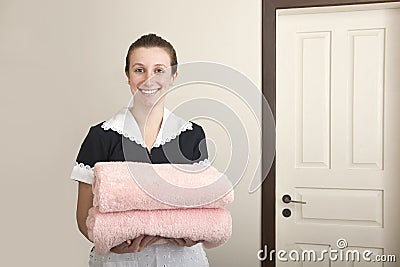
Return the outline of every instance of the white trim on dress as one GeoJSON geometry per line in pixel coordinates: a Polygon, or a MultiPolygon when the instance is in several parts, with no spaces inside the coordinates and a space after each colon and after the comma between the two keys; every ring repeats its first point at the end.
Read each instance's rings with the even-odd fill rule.
{"type": "MultiPolygon", "coordinates": [[[[130,111],[128,107],[125,107],[120,110],[111,118],[103,123],[101,126],[104,130],[112,130],[135,142],[145,148],[148,146],[145,143],[136,120],[130,111]]],[[[192,123],[176,115],[164,107],[164,112],[160,130],[154,143],[152,147],[158,147],[174,139],[183,132],[187,130],[193,130],[192,123]]]]}
{"type": "Polygon", "coordinates": [[[93,183],[94,173],[93,168],[88,165],[86,165],[82,163],[75,162],[71,175],[71,179],[78,181],[85,182],[83,183],[91,184],[93,183]]]}
{"type": "MultiPolygon", "coordinates": [[[[116,114],[101,125],[101,128],[105,130],[112,130],[147,149],[147,146],[144,141],[136,120],[130,111],[128,107],[122,107],[116,114]]],[[[165,107],[164,108],[164,112],[160,130],[152,147],[158,147],[174,139],[186,130],[193,130],[193,126],[191,122],[184,119],[176,115],[165,107]]],[[[71,175],[71,179],[87,183],[92,184],[94,176],[93,167],[77,162],[76,161],[71,175]]],[[[209,166],[212,163],[207,159],[193,163],[193,165],[209,166]]]]}

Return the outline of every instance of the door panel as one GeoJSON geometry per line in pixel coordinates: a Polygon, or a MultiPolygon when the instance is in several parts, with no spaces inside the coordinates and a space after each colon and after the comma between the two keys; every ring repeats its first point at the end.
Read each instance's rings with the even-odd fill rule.
{"type": "MultiPolygon", "coordinates": [[[[400,8],[383,9],[375,10],[330,12],[307,14],[277,14],[277,35],[276,150],[276,249],[302,251],[312,248],[319,251],[329,248],[344,252],[358,249],[361,253],[367,249],[373,252],[373,257],[378,254],[395,255],[400,259],[400,144],[400,29],[400,8]],[[306,203],[284,203],[282,197],[287,194],[294,200],[306,203]],[[348,244],[341,249],[336,242],[342,238],[348,244]],[[287,217],[285,209],[292,213],[287,217]]],[[[321,262],[284,262],[277,260],[277,266],[397,266],[396,263],[368,262],[351,262],[329,260],[321,262]]]]}

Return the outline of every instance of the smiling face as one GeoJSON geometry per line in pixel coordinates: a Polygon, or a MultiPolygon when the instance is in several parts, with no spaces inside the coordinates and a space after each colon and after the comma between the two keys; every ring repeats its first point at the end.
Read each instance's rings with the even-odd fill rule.
{"type": "Polygon", "coordinates": [[[140,47],[134,49],[130,55],[129,69],[126,73],[131,91],[135,98],[135,105],[137,103],[144,106],[151,107],[155,104],[163,104],[167,90],[175,78],[177,73],[176,72],[173,76],[170,68],[171,64],[170,56],[163,48],[157,47],[140,47]]]}

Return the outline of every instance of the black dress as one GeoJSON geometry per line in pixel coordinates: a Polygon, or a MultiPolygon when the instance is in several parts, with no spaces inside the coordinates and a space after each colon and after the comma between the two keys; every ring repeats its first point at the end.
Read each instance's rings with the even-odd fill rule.
{"type": "Polygon", "coordinates": [[[149,152],[144,142],[139,128],[135,119],[127,107],[124,107],[111,118],[107,121],[103,121],[91,127],[80,148],[72,174],[71,178],[75,180],[91,184],[93,179],[93,168],[96,162],[119,161],[130,161],[154,163],[197,164],[209,164],[207,148],[205,138],[205,134],[201,126],[191,121],[187,121],[164,108],[164,114],[160,131],[154,144],[149,152]]]}

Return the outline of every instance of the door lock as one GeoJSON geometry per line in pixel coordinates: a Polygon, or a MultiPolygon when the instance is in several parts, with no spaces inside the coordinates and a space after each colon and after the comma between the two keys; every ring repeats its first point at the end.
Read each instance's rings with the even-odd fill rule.
{"type": "Polygon", "coordinates": [[[291,216],[291,210],[286,208],[282,210],[282,215],[287,218],[291,216]]]}
{"type": "Polygon", "coordinates": [[[282,201],[287,204],[290,203],[306,204],[307,203],[303,201],[293,200],[292,200],[290,195],[286,194],[284,196],[283,194],[282,201]]]}

